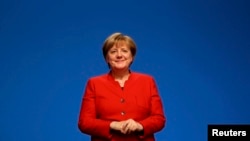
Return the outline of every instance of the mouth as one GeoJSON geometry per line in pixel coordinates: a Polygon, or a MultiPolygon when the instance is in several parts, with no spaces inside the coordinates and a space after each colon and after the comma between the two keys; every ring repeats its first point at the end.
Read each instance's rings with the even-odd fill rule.
{"type": "Polygon", "coordinates": [[[117,60],[114,62],[119,63],[124,61],[126,60],[117,60]]]}

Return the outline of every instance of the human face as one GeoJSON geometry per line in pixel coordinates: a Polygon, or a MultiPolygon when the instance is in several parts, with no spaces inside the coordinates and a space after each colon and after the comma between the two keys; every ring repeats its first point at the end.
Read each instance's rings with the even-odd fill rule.
{"type": "Polygon", "coordinates": [[[114,46],[110,48],[107,54],[106,60],[108,64],[109,64],[111,69],[116,70],[126,70],[126,69],[128,70],[131,63],[132,63],[133,59],[133,57],[129,47],[125,44],[120,44],[122,45],[116,44],[114,46]]]}

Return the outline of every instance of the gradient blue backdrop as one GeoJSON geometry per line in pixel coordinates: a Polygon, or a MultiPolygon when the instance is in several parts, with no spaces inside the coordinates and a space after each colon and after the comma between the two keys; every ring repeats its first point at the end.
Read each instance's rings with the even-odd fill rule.
{"type": "Polygon", "coordinates": [[[248,0],[164,0],[155,1],[151,0],[129,0],[123,1],[107,0],[103,1],[89,0],[44,0],[40,1],[28,0],[0,0],[0,72],[1,76],[0,83],[0,141],[78,141],[89,140],[88,136],[81,133],[77,127],[78,115],[83,91],[87,79],[92,76],[107,72],[108,68],[102,56],[101,47],[105,38],[112,33],[118,31],[133,37],[138,47],[138,53],[132,66],[132,70],[150,74],[155,77],[164,103],[164,109],[168,120],[165,128],[155,135],[158,141],[178,141],[183,140],[202,141],[207,139],[207,125],[211,123],[228,124],[250,124],[250,89],[250,13],[248,0]]]}

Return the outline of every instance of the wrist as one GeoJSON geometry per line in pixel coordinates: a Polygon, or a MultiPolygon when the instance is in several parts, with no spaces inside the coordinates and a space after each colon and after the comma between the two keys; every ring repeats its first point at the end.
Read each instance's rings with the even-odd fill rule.
{"type": "Polygon", "coordinates": [[[143,131],[143,127],[142,124],[141,125],[138,121],[137,123],[137,127],[138,125],[137,131],[143,131]]]}
{"type": "Polygon", "coordinates": [[[117,123],[119,122],[116,121],[112,121],[110,124],[110,129],[117,130],[117,123]]]}

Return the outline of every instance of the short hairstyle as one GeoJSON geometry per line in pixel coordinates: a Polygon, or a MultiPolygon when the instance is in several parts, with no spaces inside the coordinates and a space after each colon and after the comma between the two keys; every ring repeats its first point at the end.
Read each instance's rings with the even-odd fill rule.
{"type": "Polygon", "coordinates": [[[106,61],[107,54],[110,49],[111,48],[115,45],[121,42],[124,42],[129,48],[133,57],[136,55],[136,45],[132,38],[119,32],[115,32],[117,33],[114,33],[107,37],[103,44],[102,51],[103,51],[103,55],[106,61]]]}

